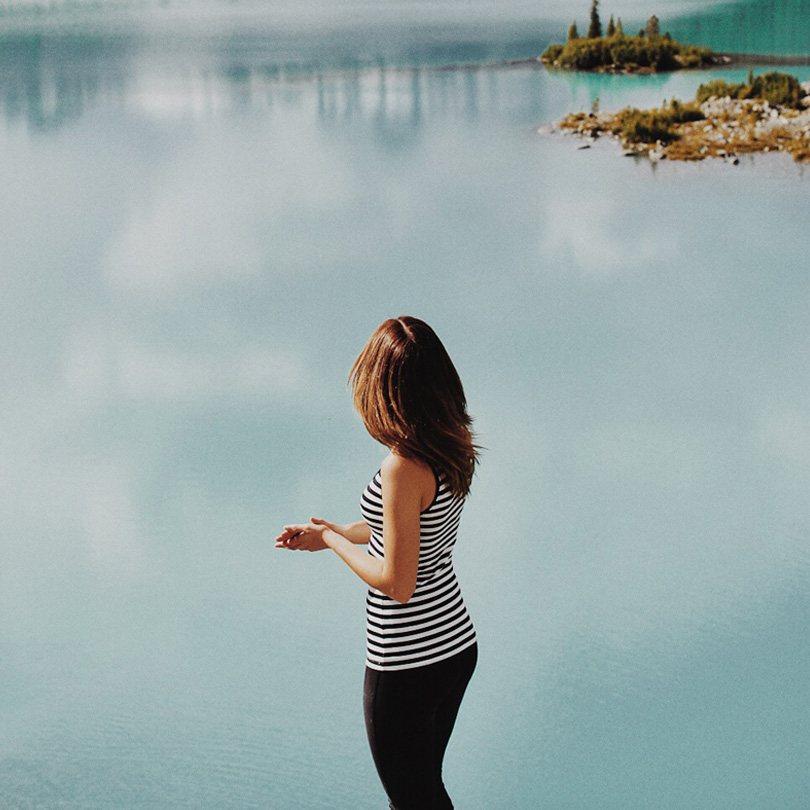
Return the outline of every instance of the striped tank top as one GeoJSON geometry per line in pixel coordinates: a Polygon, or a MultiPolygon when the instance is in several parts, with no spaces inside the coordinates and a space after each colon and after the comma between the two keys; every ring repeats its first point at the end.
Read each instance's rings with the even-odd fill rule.
{"type": "MultiPolygon", "coordinates": [[[[432,664],[450,657],[475,644],[476,638],[474,627],[465,607],[453,567],[452,555],[464,501],[453,494],[443,477],[437,475],[435,500],[421,513],[420,545],[416,589],[405,605],[370,587],[367,598],[367,667],[378,670],[404,670],[432,664]]],[[[362,514],[371,531],[367,552],[378,559],[384,558],[382,491],[381,475],[378,471],[363,493],[361,500],[362,514]]]]}

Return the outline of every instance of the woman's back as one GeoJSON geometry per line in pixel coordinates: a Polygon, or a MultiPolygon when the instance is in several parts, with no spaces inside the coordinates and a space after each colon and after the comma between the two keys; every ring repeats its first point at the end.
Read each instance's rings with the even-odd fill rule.
{"type": "MultiPolygon", "coordinates": [[[[474,627],[465,607],[453,567],[452,557],[464,500],[453,494],[444,478],[436,475],[436,490],[433,502],[420,514],[420,541],[416,588],[408,603],[402,604],[373,588],[369,589],[367,600],[367,665],[374,669],[399,670],[422,666],[443,660],[476,643],[474,627]]],[[[361,500],[361,512],[371,530],[368,551],[373,557],[384,559],[381,475],[379,471],[364,491],[361,500]]]]}

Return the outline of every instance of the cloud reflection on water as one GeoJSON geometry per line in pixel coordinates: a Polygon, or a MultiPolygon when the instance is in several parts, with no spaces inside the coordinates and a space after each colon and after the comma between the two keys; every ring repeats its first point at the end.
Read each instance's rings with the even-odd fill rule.
{"type": "Polygon", "coordinates": [[[544,249],[552,266],[600,275],[628,272],[639,268],[654,272],[655,267],[670,260],[677,252],[677,238],[675,229],[655,217],[652,222],[637,211],[632,203],[618,196],[607,199],[560,201],[549,207],[546,227],[547,239],[544,249]],[[628,242],[625,233],[618,237],[616,233],[622,230],[620,223],[632,216],[636,222],[635,237],[628,242]]]}

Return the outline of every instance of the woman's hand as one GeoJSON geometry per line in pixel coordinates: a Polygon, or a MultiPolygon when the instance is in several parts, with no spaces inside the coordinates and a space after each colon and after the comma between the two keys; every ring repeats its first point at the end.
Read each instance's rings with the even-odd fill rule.
{"type": "Polygon", "coordinates": [[[309,524],[293,524],[285,526],[283,532],[275,540],[276,547],[297,550],[317,551],[332,547],[324,536],[328,532],[337,534],[355,544],[364,544],[368,542],[370,533],[368,525],[363,521],[345,525],[338,525],[322,519],[313,517],[309,524]]]}
{"type": "Polygon", "coordinates": [[[283,531],[275,540],[275,547],[292,550],[320,551],[328,548],[323,539],[324,532],[333,526],[324,522],[316,523],[314,518],[310,524],[293,524],[284,526],[283,531]]]}

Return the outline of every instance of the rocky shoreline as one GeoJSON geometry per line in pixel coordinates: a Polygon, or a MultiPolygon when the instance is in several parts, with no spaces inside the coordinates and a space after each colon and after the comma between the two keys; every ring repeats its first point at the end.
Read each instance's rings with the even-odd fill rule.
{"type": "Polygon", "coordinates": [[[810,81],[800,86],[806,97],[799,108],[775,104],[763,99],[742,99],[712,96],[699,105],[695,103],[693,120],[673,123],[671,127],[672,138],[630,142],[627,137],[626,116],[628,111],[579,113],[569,114],[553,127],[541,127],[540,133],[557,131],[578,136],[583,140],[579,148],[588,148],[598,137],[614,138],[621,146],[623,154],[629,156],[646,156],[653,161],[664,160],[698,161],[707,158],[722,158],[731,163],[739,163],[738,154],[781,152],[792,155],[796,161],[810,164],[810,81]]]}

